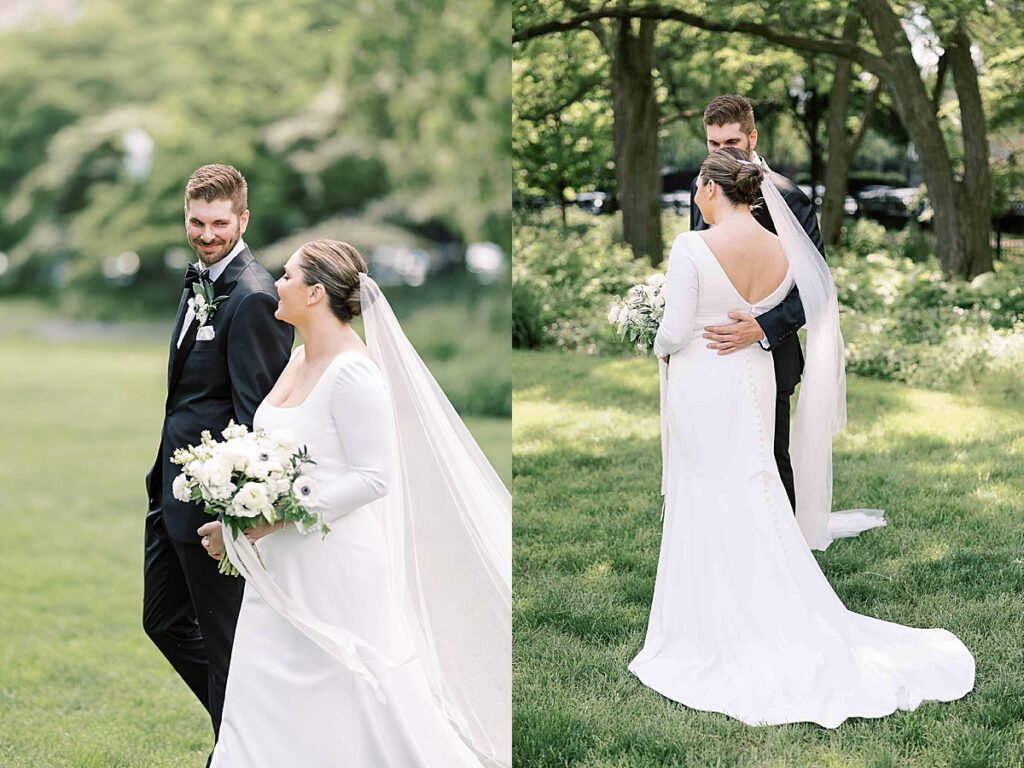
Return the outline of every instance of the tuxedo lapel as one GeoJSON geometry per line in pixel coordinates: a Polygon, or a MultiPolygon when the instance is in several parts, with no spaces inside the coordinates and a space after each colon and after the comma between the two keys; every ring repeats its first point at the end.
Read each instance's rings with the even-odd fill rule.
{"type": "Polygon", "coordinates": [[[231,290],[244,270],[253,262],[254,258],[248,248],[246,247],[235,256],[222,273],[213,283],[215,297],[229,294],[231,290]]]}
{"type": "MultiPolygon", "coordinates": [[[[184,363],[195,344],[198,331],[198,322],[193,320],[180,346],[175,346],[183,324],[187,303],[187,289],[182,298],[182,303],[179,309],[179,317],[172,340],[172,351],[169,369],[168,394],[172,391],[181,373],[184,363]]],[[[243,272],[255,260],[248,248],[244,248],[232,259],[223,272],[213,283],[214,298],[228,295],[243,272]]]]}
{"type": "Polygon", "coordinates": [[[168,379],[169,389],[175,362],[179,351],[177,344],[187,311],[188,301],[190,291],[187,287],[182,293],[170,342],[168,361],[168,379]]]}
{"type": "MultiPolygon", "coordinates": [[[[195,343],[198,330],[198,322],[194,318],[185,336],[180,347],[177,348],[172,358],[172,363],[168,388],[169,393],[172,391],[184,365],[184,362],[195,343]]],[[[180,335],[180,325],[176,333],[180,335]]],[[[176,334],[173,343],[178,339],[176,334]]]]}

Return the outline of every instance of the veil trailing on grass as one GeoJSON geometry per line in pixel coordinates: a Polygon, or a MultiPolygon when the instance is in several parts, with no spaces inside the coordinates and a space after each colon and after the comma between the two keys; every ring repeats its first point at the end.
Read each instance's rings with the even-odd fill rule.
{"type": "Polygon", "coordinates": [[[413,645],[424,665],[433,694],[448,717],[476,752],[496,766],[511,766],[511,496],[403,332],[379,286],[367,275],[361,274],[361,308],[368,350],[383,372],[395,413],[399,471],[391,492],[381,502],[384,508],[396,600],[405,606],[415,635],[413,645]]]}
{"type": "Polygon", "coordinates": [[[773,182],[767,164],[761,159],[765,173],[761,191],[784,250],[802,302],[806,319],[805,363],[792,430],[791,451],[795,485],[797,522],[811,549],[825,550],[834,539],[856,535],[865,530],[885,525],[882,511],[863,509],[832,512],[832,437],[845,428],[847,418],[844,346],[839,319],[839,310],[834,281],[827,265],[773,182]]]}

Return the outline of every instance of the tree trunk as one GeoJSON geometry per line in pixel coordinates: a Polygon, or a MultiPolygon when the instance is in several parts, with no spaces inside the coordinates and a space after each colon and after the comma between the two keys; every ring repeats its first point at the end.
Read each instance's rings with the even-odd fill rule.
{"type": "MultiPolygon", "coordinates": [[[[833,246],[839,243],[844,213],[844,205],[848,184],[849,170],[854,158],[854,152],[847,134],[846,126],[853,61],[838,57],[828,104],[829,115],[827,129],[828,154],[825,175],[821,222],[821,233],[825,246],[833,246]]],[[[856,43],[862,19],[856,11],[849,11],[844,22],[843,39],[856,43]]]]}
{"type": "Polygon", "coordinates": [[[857,0],[857,5],[869,25],[886,65],[884,72],[878,72],[889,90],[894,106],[918,153],[934,216],[933,225],[938,254],[944,270],[947,274],[961,273],[964,267],[965,255],[960,229],[957,188],[950,159],[932,102],[911,51],[910,44],[898,18],[886,0],[857,0]]]}
{"type": "Polygon", "coordinates": [[[964,256],[960,271],[968,279],[992,270],[991,226],[992,186],[989,162],[989,150],[985,119],[976,70],[970,52],[970,41],[963,27],[957,25],[951,43],[947,48],[960,108],[964,153],[964,178],[959,187],[960,243],[964,256]]]}
{"type": "Polygon", "coordinates": [[[617,21],[617,36],[612,63],[612,85],[614,128],[614,156],[619,199],[622,211],[624,239],[631,247],[636,258],[649,257],[653,266],[659,265],[663,258],[660,206],[661,183],[658,160],[658,111],[653,74],[654,64],[654,36],[657,20],[640,19],[638,35],[633,34],[634,23],[629,18],[617,21]]]}

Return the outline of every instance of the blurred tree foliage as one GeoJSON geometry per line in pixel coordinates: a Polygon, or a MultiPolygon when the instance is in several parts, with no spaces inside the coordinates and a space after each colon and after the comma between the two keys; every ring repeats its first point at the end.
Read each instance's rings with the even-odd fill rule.
{"type": "Polygon", "coordinates": [[[336,212],[359,212],[442,239],[491,240],[510,248],[511,62],[511,8],[497,0],[384,0],[340,4],[300,0],[152,3],[145,0],[91,0],[71,23],[52,22],[3,34],[0,67],[0,249],[9,255],[11,268],[0,284],[7,291],[66,285],[90,289],[105,285],[103,263],[126,250],[139,254],[138,288],[165,282],[167,249],[185,246],[181,208],[184,182],[195,167],[212,162],[234,163],[247,176],[252,217],[247,240],[258,248],[336,212]]]}

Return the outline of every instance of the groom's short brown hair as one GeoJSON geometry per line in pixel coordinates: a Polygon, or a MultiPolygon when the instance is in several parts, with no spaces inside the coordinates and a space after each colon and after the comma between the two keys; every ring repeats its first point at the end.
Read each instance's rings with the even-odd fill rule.
{"type": "Polygon", "coordinates": [[[715,97],[707,106],[703,115],[703,122],[705,126],[720,126],[738,123],[743,133],[748,134],[755,129],[753,107],[750,101],[744,97],[732,94],[726,94],[715,97]]]}
{"type": "Polygon", "coordinates": [[[233,213],[240,215],[247,209],[247,183],[243,175],[233,166],[222,164],[211,164],[201,167],[193,172],[187,183],[185,193],[185,204],[187,208],[190,200],[202,199],[208,202],[221,199],[231,200],[233,213]]]}

